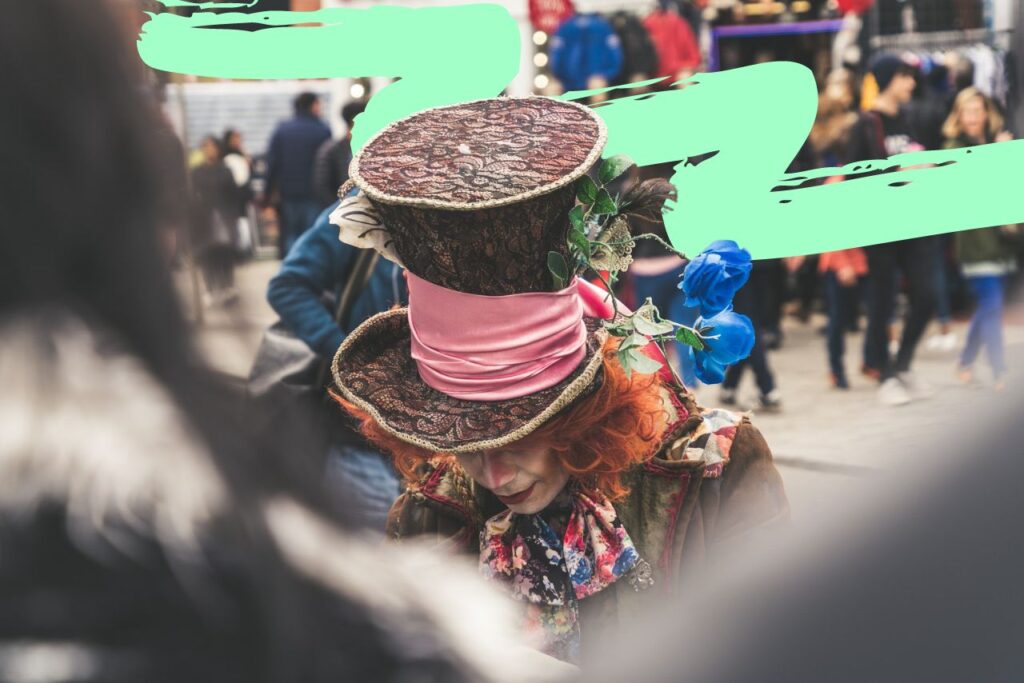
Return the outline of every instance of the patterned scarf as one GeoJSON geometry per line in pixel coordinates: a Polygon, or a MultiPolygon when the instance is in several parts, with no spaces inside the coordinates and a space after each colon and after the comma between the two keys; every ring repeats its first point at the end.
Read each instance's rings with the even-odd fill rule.
{"type": "Polygon", "coordinates": [[[525,625],[528,634],[541,640],[544,652],[568,661],[578,661],[580,639],[578,601],[597,593],[636,567],[640,563],[644,565],[611,503],[601,493],[583,492],[577,485],[569,485],[542,514],[520,515],[507,510],[486,521],[481,533],[480,568],[484,576],[505,585],[514,598],[525,603],[526,614],[525,625]],[[560,539],[544,517],[564,511],[569,513],[564,536],[560,539]]]}

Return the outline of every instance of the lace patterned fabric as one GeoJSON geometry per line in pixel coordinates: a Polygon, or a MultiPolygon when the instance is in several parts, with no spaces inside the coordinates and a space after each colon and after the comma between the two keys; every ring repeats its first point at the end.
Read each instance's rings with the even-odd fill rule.
{"type": "MultiPolygon", "coordinates": [[[[472,449],[475,444],[505,437],[511,441],[526,435],[514,436],[551,406],[563,401],[567,406],[566,394],[600,353],[604,332],[599,319],[585,318],[588,334],[586,359],[566,379],[551,388],[523,397],[501,401],[471,401],[455,399],[428,386],[419,379],[416,363],[411,355],[408,323],[405,308],[373,317],[351,334],[335,359],[334,374],[337,386],[347,398],[374,414],[380,424],[400,438],[442,452],[458,452],[472,449]]],[[[600,371],[594,380],[573,398],[579,398],[593,391],[600,383],[600,371]]]]}
{"type": "Polygon", "coordinates": [[[603,123],[586,106],[540,97],[496,98],[430,109],[398,121],[371,138],[353,160],[350,176],[371,198],[388,203],[446,205],[450,208],[472,208],[483,203],[516,203],[531,193],[543,194],[568,183],[586,172],[596,160],[605,139],[603,123]]]}
{"type": "Polygon", "coordinates": [[[468,212],[391,205],[373,201],[383,223],[387,226],[401,260],[416,275],[436,285],[468,293],[494,296],[533,291],[554,291],[555,285],[546,264],[548,251],[558,251],[568,260],[567,234],[570,227],[568,213],[576,201],[572,185],[531,200],[505,206],[468,212]]]}

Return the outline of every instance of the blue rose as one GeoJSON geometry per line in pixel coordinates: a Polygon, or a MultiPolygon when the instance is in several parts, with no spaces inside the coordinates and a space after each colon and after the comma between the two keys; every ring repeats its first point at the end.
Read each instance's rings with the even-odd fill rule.
{"type": "Polygon", "coordinates": [[[680,287],[686,295],[685,305],[693,307],[699,307],[701,315],[706,318],[712,317],[729,308],[735,294],[748,280],[752,266],[750,254],[747,250],[739,247],[734,241],[721,240],[714,242],[697,256],[686,266],[680,287]]]}
{"type": "Polygon", "coordinates": [[[699,318],[694,326],[701,332],[705,346],[703,350],[698,351],[690,347],[690,357],[693,361],[695,374],[705,384],[720,384],[724,379],[725,371],[727,367],[748,357],[754,345],[755,337],[753,326],[749,318],[730,309],[710,318],[699,318]]]}

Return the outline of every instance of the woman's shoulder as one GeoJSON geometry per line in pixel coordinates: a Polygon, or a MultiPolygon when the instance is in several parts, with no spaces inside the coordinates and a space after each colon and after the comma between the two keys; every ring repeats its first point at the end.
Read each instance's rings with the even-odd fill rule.
{"type": "Polygon", "coordinates": [[[686,471],[700,471],[702,477],[718,477],[733,458],[733,445],[741,432],[756,431],[749,413],[742,413],[715,407],[701,406],[694,395],[687,391],[663,388],[669,420],[663,436],[653,456],[644,465],[644,470],[653,475],[673,475],[686,471]]]}

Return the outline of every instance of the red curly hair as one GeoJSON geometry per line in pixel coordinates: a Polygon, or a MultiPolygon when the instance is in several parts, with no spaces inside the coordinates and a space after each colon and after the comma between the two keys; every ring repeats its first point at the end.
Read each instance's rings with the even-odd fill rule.
{"type": "MultiPolygon", "coordinates": [[[[564,468],[586,487],[600,491],[611,500],[619,500],[629,492],[619,475],[651,456],[667,424],[669,416],[662,398],[660,378],[656,374],[627,376],[616,358],[617,338],[610,338],[603,349],[603,381],[593,393],[577,401],[516,443],[528,447],[543,443],[559,457],[564,468]]],[[[429,459],[454,458],[453,454],[436,453],[405,442],[383,430],[369,414],[332,392],[332,397],[360,422],[360,432],[374,444],[392,455],[396,468],[407,481],[419,479],[418,468],[429,459]]]]}

